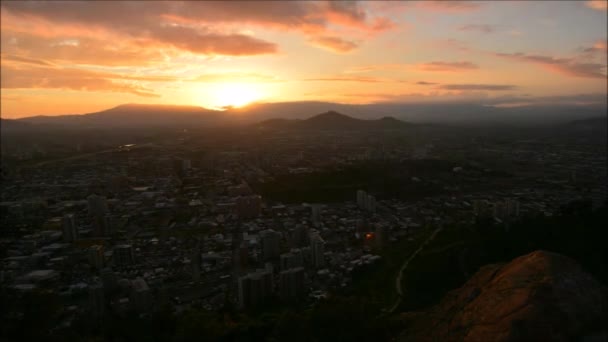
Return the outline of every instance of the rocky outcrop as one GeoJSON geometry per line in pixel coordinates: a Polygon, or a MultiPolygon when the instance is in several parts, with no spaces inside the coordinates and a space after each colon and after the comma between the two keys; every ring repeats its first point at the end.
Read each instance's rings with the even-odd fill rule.
{"type": "Polygon", "coordinates": [[[604,341],[608,339],[608,302],[607,291],[591,276],[583,271],[577,263],[568,257],[544,251],[537,251],[520,257],[505,265],[489,265],[482,268],[462,287],[449,293],[438,305],[425,312],[402,316],[408,327],[401,337],[403,341],[594,341],[604,341]]]}

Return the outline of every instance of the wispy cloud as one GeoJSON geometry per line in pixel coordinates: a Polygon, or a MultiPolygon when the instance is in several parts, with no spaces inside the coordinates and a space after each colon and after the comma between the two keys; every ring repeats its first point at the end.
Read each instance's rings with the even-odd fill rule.
{"type": "Polygon", "coordinates": [[[568,76],[588,78],[606,78],[605,70],[606,64],[590,63],[581,62],[571,58],[557,58],[541,55],[531,55],[520,53],[495,53],[495,56],[507,59],[523,62],[535,64],[545,68],[551,71],[557,72],[568,76]]]}
{"type": "Polygon", "coordinates": [[[449,12],[466,12],[475,11],[481,8],[481,2],[476,1],[440,0],[433,1],[429,0],[415,2],[417,7],[428,10],[436,11],[449,12]]]}
{"type": "Polygon", "coordinates": [[[349,68],[344,72],[348,73],[363,73],[377,71],[385,70],[398,71],[407,71],[410,66],[406,64],[392,63],[394,64],[377,64],[365,65],[357,66],[349,68]]]}
{"type": "Polygon", "coordinates": [[[371,77],[351,76],[345,76],[337,75],[339,76],[334,76],[314,78],[308,78],[303,81],[328,81],[349,82],[373,83],[389,82],[390,80],[382,78],[371,77]]]}
{"type": "Polygon", "coordinates": [[[440,89],[448,90],[471,91],[469,90],[478,91],[505,91],[514,90],[518,87],[514,85],[496,84],[446,84],[438,87],[440,89]]]}
{"type": "Polygon", "coordinates": [[[466,25],[463,25],[458,27],[459,32],[460,31],[477,32],[484,33],[492,33],[496,31],[496,26],[487,24],[470,24],[466,25]]]}
{"type": "Polygon", "coordinates": [[[228,72],[226,73],[215,73],[203,74],[188,80],[195,82],[218,82],[227,81],[248,82],[263,83],[280,82],[284,81],[274,76],[261,74],[257,73],[233,72],[228,72]]]}
{"type": "Polygon", "coordinates": [[[316,36],[318,37],[313,37],[309,40],[312,44],[329,50],[334,52],[341,53],[346,53],[350,52],[358,47],[359,45],[357,42],[345,40],[341,38],[333,36],[316,36]]]}
{"type": "Polygon", "coordinates": [[[418,85],[437,85],[438,83],[433,82],[419,81],[415,83],[418,85]]]}
{"type": "Polygon", "coordinates": [[[455,72],[472,70],[479,69],[478,65],[471,62],[466,61],[452,62],[435,61],[431,62],[418,64],[413,68],[420,71],[441,72],[455,72]]]}
{"type": "Polygon", "coordinates": [[[158,81],[158,78],[145,76],[130,76],[99,72],[73,68],[55,68],[39,67],[35,66],[26,68],[9,65],[3,65],[3,76],[0,83],[0,88],[5,89],[27,89],[31,88],[48,89],[66,89],[84,91],[114,92],[129,93],[144,97],[159,97],[160,95],[145,87],[140,84],[141,81],[158,81]]]}

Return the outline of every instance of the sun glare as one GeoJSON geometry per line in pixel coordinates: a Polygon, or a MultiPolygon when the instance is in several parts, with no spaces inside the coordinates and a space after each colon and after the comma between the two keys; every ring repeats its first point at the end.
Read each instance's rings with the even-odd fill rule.
{"type": "Polygon", "coordinates": [[[214,96],[213,102],[215,102],[217,107],[223,108],[228,107],[243,107],[261,98],[261,94],[254,84],[242,84],[228,83],[226,84],[221,84],[216,87],[213,92],[214,96]]]}

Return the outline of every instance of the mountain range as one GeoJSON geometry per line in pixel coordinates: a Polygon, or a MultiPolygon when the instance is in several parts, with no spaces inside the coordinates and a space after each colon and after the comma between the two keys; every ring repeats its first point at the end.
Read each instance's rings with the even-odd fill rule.
{"type": "Polygon", "coordinates": [[[606,106],[560,105],[533,105],[507,108],[483,105],[479,103],[439,103],[411,104],[387,103],[362,105],[342,104],[326,102],[282,102],[252,104],[242,108],[232,108],[225,111],[210,110],[202,107],[189,106],[131,104],[122,105],[103,111],[85,114],[49,116],[34,116],[11,120],[2,119],[2,130],[15,130],[41,128],[95,128],[104,129],[123,128],[172,127],[177,128],[215,126],[238,124],[258,124],[264,127],[282,128],[354,128],[358,127],[393,128],[415,123],[472,124],[543,124],[572,121],[595,117],[606,118],[606,106]],[[315,113],[323,113],[327,114],[313,120],[307,120],[315,113]]]}

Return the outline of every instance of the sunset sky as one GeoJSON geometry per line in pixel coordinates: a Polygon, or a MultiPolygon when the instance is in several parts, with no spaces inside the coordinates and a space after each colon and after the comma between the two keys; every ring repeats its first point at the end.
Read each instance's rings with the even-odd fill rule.
{"type": "Polygon", "coordinates": [[[267,1],[186,2],[138,1],[45,2],[1,1],[1,112],[3,119],[39,115],[87,113],[126,103],[155,103],[193,105],[215,108],[230,105],[244,105],[252,101],[270,102],[315,100],[348,103],[447,101],[493,97],[505,99],[505,106],[533,102],[537,99],[569,98],[573,101],[594,101],[607,95],[607,1],[407,1],[371,2],[337,1],[325,2],[267,1]]]}

